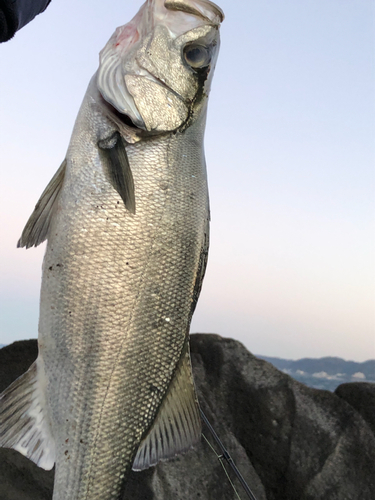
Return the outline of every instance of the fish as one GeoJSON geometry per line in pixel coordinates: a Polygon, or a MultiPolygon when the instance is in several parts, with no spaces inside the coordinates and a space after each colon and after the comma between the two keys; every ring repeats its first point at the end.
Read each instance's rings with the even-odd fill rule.
{"type": "Polygon", "coordinates": [[[205,158],[203,145],[208,99],[220,44],[220,26],[225,16],[218,6],[207,0],[147,0],[132,20],[116,30],[100,54],[99,68],[90,82],[75,123],[65,159],[41,196],[21,235],[18,246],[28,248],[48,240],[43,265],[38,336],[38,357],[28,370],[0,395],[0,446],[16,450],[44,469],[55,469],[53,500],[118,500],[124,494],[127,478],[131,470],[142,470],[189,450],[199,442],[201,433],[199,406],[193,380],[189,347],[189,327],[202,285],[208,255],[210,215],[205,158]]]}

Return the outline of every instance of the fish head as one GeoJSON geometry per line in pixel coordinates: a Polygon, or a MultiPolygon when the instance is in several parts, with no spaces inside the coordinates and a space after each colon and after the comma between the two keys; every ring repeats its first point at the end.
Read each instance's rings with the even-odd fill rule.
{"type": "Polygon", "coordinates": [[[97,75],[97,86],[102,97],[120,113],[127,116],[135,126],[148,132],[157,133],[174,131],[194,119],[198,109],[204,107],[207,100],[220,43],[219,28],[224,16],[220,8],[209,0],[147,0],[133,19],[116,30],[100,54],[100,63],[97,75]]]}

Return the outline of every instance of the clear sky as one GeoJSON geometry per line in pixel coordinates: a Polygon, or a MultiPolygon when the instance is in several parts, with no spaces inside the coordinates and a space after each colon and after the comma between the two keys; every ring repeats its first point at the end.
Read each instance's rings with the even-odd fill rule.
{"type": "MultiPolygon", "coordinates": [[[[374,3],[368,0],[222,0],[219,4],[227,15],[222,27],[222,45],[211,94],[205,144],[209,178],[212,219],[209,263],[203,290],[192,325],[192,332],[210,332],[239,339],[254,353],[289,358],[335,356],[361,361],[375,357],[374,131],[374,3]]],[[[0,344],[37,336],[38,306],[43,249],[16,249],[16,243],[36,201],[65,156],[73,124],[90,78],[97,68],[99,52],[117,26],[126,23],[143,3],[137,0],[53,0],[47,10],[0,48],[1,73],[0,89],[0,344]]]]}

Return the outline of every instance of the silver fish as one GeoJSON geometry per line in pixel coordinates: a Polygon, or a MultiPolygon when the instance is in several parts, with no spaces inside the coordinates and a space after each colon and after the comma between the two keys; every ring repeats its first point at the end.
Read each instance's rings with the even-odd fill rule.
{"type": "Polygon", "coordinates": [[[99,69],[91,81],[79,112],[65,160],[43,193],[20,238],[18,246],[27,248],[48,240],[43,266],[38,343],[39,356],[29,370],[0,395],[0,446],[17,450],[46,470],[56,465],[53,500],[110,500],[119,498],[131,468],[141,470],[188,450],[199,441],[201,426],[191,370],[188,339],[190,322],[199,294],[207,260],[209,229],[209,206],[203,142],[208,95],[219,47],[219,27],[224,18],[221,9],[208,0],[148,0],[129,23],[117,29],[101,53],[99,69]]]}

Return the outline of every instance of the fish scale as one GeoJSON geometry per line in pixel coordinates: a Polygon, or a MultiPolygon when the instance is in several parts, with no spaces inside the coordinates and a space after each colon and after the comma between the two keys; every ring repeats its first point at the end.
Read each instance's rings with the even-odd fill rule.
{"type": "Polygon", "coordinates": [[[220,8],[205,0],[148,0],[128,27],[119,28],[102,51],[99,69],[92,79],[78,114],[65,160],[43,193],[22,234],[19,245],[29,247],[48,240],[43,266],[37,362],[0,396],[0,445],[16,449],[42,467],[49,469],[56,463],[53,500],[119,500],[130,469],[141,470],[190,449],[200,438],[201,427],[191,368],[188,341],[190,321],[198,298],[207,260],[209,215],[207,179],[203,147],[208,95],[219,46],[218,27],[223,18],[220,8]],[[199,60],[206,64],[199,69],[199,60]],[[175,68],[169,71],[170,60],[175,68]]]}
{"type": "MultiPolygon", "coordinates": [[[[127,212],[118,194],[113,188],[93,199],[90,186],[94,179],[98,182],[97,170],[88,166],[98,160],[95,141],[91,157],[83,157],[82,166],[76,159],[70,181],[74,186],[74,192],[81,183],[82,191],[71,196],[70,185],[66,184],[51,231],[44,264],[48,277],[43,283],[40,338],[43,344],[44,330],[50,339],[52,330],[57,343],[70,346],[69,358],[63,360],[59,371],[65,380],[58,397],[51,391],[50,406],[62,408],[62,402],[71,399],[72,410],[62,413],[56,429],[57,453],[63,465],[56,469],[55,489],[80,499],[86,488],[92,498],[102,498],[108,484],[121,486],[121,477],[125,472],[123,464],[129,462],[144,431],[150,424],[169,384],[184,344],[203,239],[203,229],[208,217],[208,203],[205,167],[200,150],[192,152],[191,143],[202,130],[200,125],[198,131],[157,139],[157,148],[150,143],[140,143],[129,147],[128,153],[136,188],[137,218],[127,212]],[[83,440],[84,445],[71,450],[65,443],[65,437],[74,435],[71,420],[79,430],[75,444],[83,440]],[[74,223],[63,215],[70,212],[72,203],[75,207],[74,223]],[[60,320],[50,304],[58,304],[62,321],[59,329],[60,320]],[[85,467],[85,449],[90,449],[89,465],[85,467]],[[95,492],[90,490],[90,482],[101,485],[95,492]],[[81,397],[83,386],[91,398],[81,397]],[[70,463],[74,464],[74,472],[68,472],[70,463]],[[126,232],[119,224],[119,220],[126,224],[126,232]],[[87,171],[92,171],[92,178],[87,180],[87,171]],[[97,384],[93,376],[98,373],[100,378],[97,384]],[[77,471],[77,463],[82,464],[81,472],[77,471]],[[64,285],[72,283],[74,275],[75,287],[64,285]],[[111,465],[115,456],[117,467],[111,465]],[[150,392],[151,383],[157,390],[150,392]],[[76,480],[77,475],[88,479],[76,480]],[[81,201],[77,206],[75,196],[81,201]],[[77,322],[79,316],[86,320],[77,322]]],[[[47,378],[52,378],[56,368],[55,347],[50,352],[46,346],[41,349],[47,378]]],[[[68,153],[74,158],[81,158],[80,142],[68,153]]],[[[83,114],[91,109],[83,103],[83,114]]],[[[119,493],[115,488],[113,499],[119,493]]]]}

